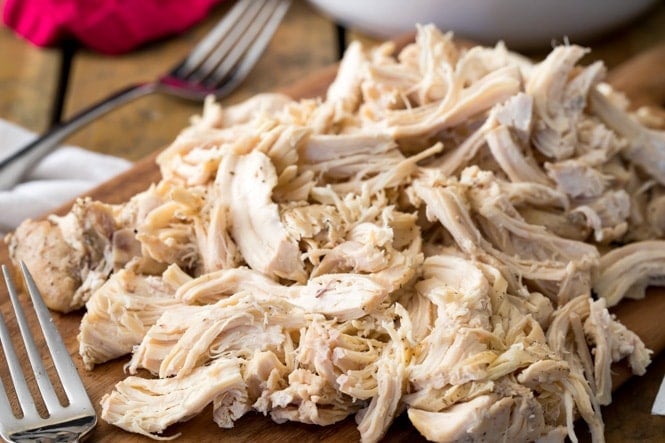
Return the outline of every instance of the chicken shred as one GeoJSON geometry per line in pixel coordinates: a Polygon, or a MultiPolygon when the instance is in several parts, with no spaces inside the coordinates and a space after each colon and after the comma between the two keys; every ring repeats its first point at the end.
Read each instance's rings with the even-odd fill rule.
{"type": "Polygon", "coordinates": [[[7,240],[13,261],[25,261],[32,270],[50,308],[65,312],[86,307],[78,338],[84,365],[89,368],[129,354],[128,373],[102,400],[102,419],[123,429],[161,440],[171,424],[189,419],[211,403],[214,423],[228,429],[244,414],[255,410],[275,421],[330,425],[354,415],[362,442],[377,442],[389,432],[394,418],[405,411],[414,428],[430,441],[531,441],[577,441],[572,423],[579,417],[588,424],[594,442],[605,439],[600,406],[611,402],[611,364],[625,358],[635,374],[643,374],[651,351],[607,310],[625,298],[642,298],[647,285],[665,284],[665,185],[664,132],[644,125],[603,81],[603,64],[579,65],[587,49],[573,45],[557,46],[545,60],[532,63],[503,46],[459,48],[451,35],[430,26],[418,26],[416,40],[394,55],[391,43],[367,51],[358,42],[350,45],[326,97],[296,101],[280,94],[265,94],[227,108],[207,99],[202,112],[157,159],[163,179],[123,204],[109,205],[82,198],[66,216],[24,222],[7,240]]]}

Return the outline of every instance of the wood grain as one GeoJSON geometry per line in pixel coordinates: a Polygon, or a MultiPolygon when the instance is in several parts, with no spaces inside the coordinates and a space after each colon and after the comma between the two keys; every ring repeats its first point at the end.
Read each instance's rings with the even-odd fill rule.
{"type": "Polygon", "coordinates": [[[631,60],[631,62],[617,67],[610,72],[608,79],[617,89],[631,98],[631,105],[635,108],[642,106],[648,106],[665,107],[665,83],[662,78],[665,73],[665,43],[661,43],[641,53],[631,60]],[[650,67],[657,67],[664,67],[661,71],[655,71],[650,67]]]}
{"type": "MultiPolygon", "coordinates": [[[[40,132],[47,129],[50,121],[60,65],[61,58],[60,51],[53,49],[40,49],[12,34],[9,29],[0,26],[0,117],[11,121],[33,131],[40,132]]],[[[0,144],[0,158],[2,155],[2,148],[0,144]]]]}
{"type": "MultiPolygon", "coordinates": [[[[188,441],[274,441],[327,442],[356,441],[359,437],[352,419],[324,428],[291,423],[276,426],[268,418],[256,415],[250,415],[241,419],[233,430],[218,430],[210,418],[210,408],[189,422],[175,426],[168,433],[183,432],[188,441]]],[[[619,319],[641,336],[648,346],[658,354],[665,348],[665,329],[662,322],[665,317],[665,298],[663,290],[655,289],[644,300],[623,302],[613,311],[619,319]]],[[[54,314],[54,318],[79,369],[95,405],[115,382],[123,378],[122,365],[127,361],[123,358],[103,365],[91,372],[84,371],[80,366],[76,337],[81,314],[64,315],[54,314]]],[[[104,201],[115,202],[123,201],[159,178],[153,155],[135,165],[133,169],[90,192],[91,196],[104,201]]],[[[334,75],[335,69],[331,67],[318,72],[285,91],[295,97],[312,96],[321,93],[334,75]]],[[[621,403],[614,403],[608,410],[613,421],[608,424],[607,436],[610,441],[631,437],[634,424],[626,419],[630,414],[621,403]]],[[[121,440],[128,442],[146,441],[143,437],[128,434],[101,421],[92,435],[92,441],[108,442],[121,440]]],[[[407,441],[423,441],[403,417],[396,421],[385,440],[389,442],[407,441]]],[[[663,434],[663,422],[648,416],[640,423],[640,441],[657,441],[663,434]]],[[[4,313],[9,311],[6,293],[3,287],[0,291],[0,309],[4,313]]],[[[661,373],[648,372],[644,378],[654,384],[662,375],[662,363],[660,363],[661,373]]],[[[628,374],[617,367],[616,387],[627,380],[628,374]]],[[[3,244],[0,248],[0,262],[7,262],[7,250],[3,244]]],[[[635,398],[644,406],[649,400],[644,396],[635,398]]],[[[660,67],[648,66],[652,71],[660,67]]]]}

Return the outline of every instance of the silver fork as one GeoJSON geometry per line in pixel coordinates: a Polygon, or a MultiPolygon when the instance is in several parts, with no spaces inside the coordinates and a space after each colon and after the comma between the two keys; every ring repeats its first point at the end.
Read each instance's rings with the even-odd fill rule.
{"type": "Polygon", "coordinates": [[[202,39],[184,59],[168,72],[154,81],[130,86],[83,110],[69,120],[58,125],[34,141],[0,161],[0,190],[10,189],[43,157],[54,149],[63,140],[71,134],[114,108],[143,96],[157,92],[198,101],[203,100],[208,94],[220,98],[226,96],[244,80],[263,52],[289,7],[291,0],[239,0],[217,25],[202,39]]]}
{"type": "Polygon", "coordinates": [[[19,302],[17,291],[7,267],[3,265],[2,270],[24,344],[41,395],[48,412],[48,418],[40,417],[14,349],[4,317],[0,313],[0,339],[13,384],[23,416],[18,419],[13,413],[7,393],[2,383],[0,383],[0,436],[11,442],[40,441],[77,441],[92,429],[96,424],[96,414],[82,382],[57,329],[54,324],[31,275],[23,262],[20,267],[48,348],[57,373],[69,402],[68,406],[62,406],[50,381],[33,336],[30,331],[27,320],[19,302]]]}

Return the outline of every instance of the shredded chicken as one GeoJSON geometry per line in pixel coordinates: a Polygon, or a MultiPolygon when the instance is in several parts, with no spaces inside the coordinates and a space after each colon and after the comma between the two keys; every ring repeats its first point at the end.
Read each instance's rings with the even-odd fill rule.
{"type": "Polygon", "coordinates": [[[659,240],[635,242],[613,250],[603,255],[600,260],[600,272],[594,283],[594,290],[605,299],[608,306],[616,305],[623,297],[638,299],[645,297],[645,290],[649,285],[658,286],[665,286],[665,241],[659,240]]]}
{"type": "Polygon", "coordinates": [[[626,358],[635,374],[643,374],[651,356],[640,339],[607,311],[625,297],[641,298],[647,286],[665,283],[665,184],[664,133],[643,125],[603,82],[604,65],[579,66],[586,49],[573,45],[557,46],[546,59],[534,64],[503,46],[463,48],[433,26],[418,27],[416,41],[394,56],[389,43],[369,51],[352,43],[325,98],[296,101],[282,95],[266,94],[226,109],[208,99],[202,112],[157,159],[163,179],[124,204],[108,205],[83,198],[67,216],[25,222],[7,238],[13,260],[24,260],[32,270],[50,308],[65,312],[86,307],[78,338],[84,365],[89,368],[128,354],[127,377],[102,399],[102,418],[120,428],[158,439],[174,423],[186,420],[211,404],[214,423],[228,429],[245,414],[254,410],[275,420],[327,425],[355,416],[361,441],[376,442],[389,432],[393,419],[404,411],[418,432],[431,441],[577,441],[573,424],[578,417],[587,423],[594,441],[604,440],[601,407],[611,401],[611,364],[626,358]]]}

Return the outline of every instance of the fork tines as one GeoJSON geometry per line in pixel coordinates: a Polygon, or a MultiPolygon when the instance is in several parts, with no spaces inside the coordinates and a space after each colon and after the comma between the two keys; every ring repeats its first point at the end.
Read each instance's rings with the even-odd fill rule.
{"type": "Polygon", "coordinates": [[[225,16],[223,20],[196,46],[188,57],[174,70],[179,77],[205,83],[211,86],[215,86],[228,81],[230,77],[244,77],[247,71],[252,67],[267,45],[290,5],[290,0],[239,0],[225,16]]]}
{"type": "Polygon", "coordinates": [[[47,428],[50,432],[59,429],[59,424],[65,422],[69,427],[67,432],[76,435],[77,431],[70,430],[73,421],[85,422],[86,431],[92,428],[96,420],[95,412],[76,369],[33,279],[24,263],[20,263],[21,272],[52,360],[69,404],[62,407],[42,360],[39,349],[31,332],[27,318],[19,300],[19,296],[7,266],[2,265],[2,271],[23,343],[41,396],[48,413],[48,419],[40,417],[34,398],[31,394],[4,317],[0,313],[0,339],[5,356],[10,376],[22,414],[22,418],[17,418],[12,411],[10,401],[4,386],[0,382],[0,435],[10,440],[18,435],[29,436],[37,430],[43,433],[47,428]]]}

